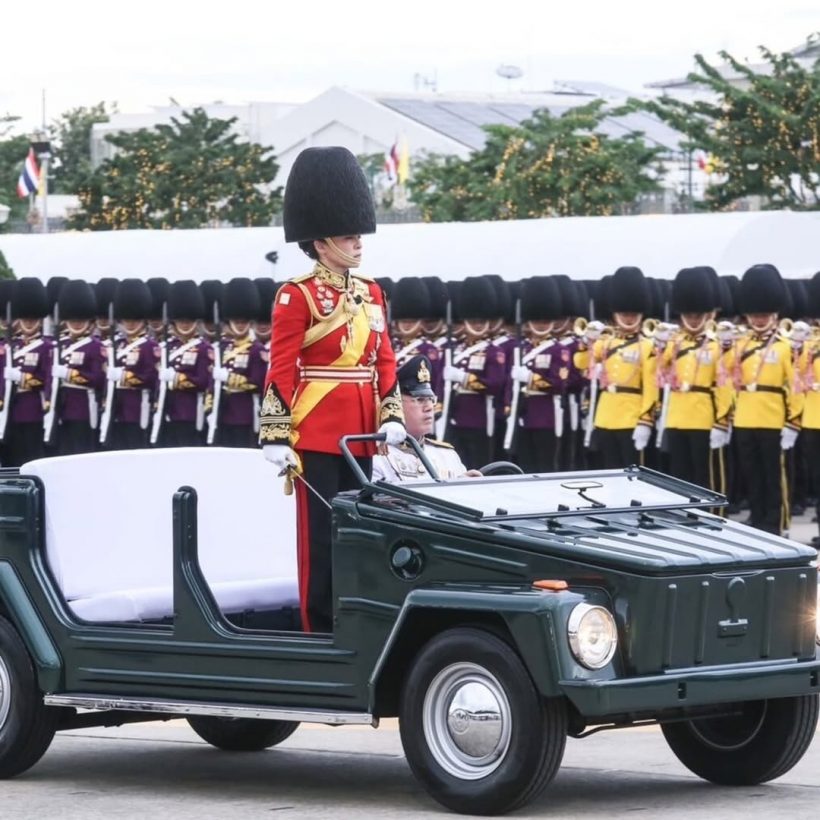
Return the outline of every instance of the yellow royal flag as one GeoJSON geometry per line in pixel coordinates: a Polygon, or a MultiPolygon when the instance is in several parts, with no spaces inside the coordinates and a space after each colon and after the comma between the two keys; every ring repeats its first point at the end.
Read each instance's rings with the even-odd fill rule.
{"type": "Polygon", "coordinates": [[[410,164],[409,155],[409,151],[406,138],[402,136],[400,154],[397,169],[397,176],[400,184],[404,184],[409,176],[410,164]]]}

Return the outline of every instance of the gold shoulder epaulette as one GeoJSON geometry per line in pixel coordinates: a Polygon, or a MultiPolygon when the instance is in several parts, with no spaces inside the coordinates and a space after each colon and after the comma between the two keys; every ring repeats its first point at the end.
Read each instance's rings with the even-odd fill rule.
{"type": "Polygon", "coordinates": [[[451,449],[455,449],[453,445],[443,441],[434,439],[429,437],[425,439],[425,443],[434,446],[446,448],[451,449]]]}

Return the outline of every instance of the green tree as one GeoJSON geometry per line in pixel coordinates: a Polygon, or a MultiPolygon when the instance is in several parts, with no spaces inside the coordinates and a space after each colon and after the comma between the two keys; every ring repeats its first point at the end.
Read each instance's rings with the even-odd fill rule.
{"type": "Polygon", "coordinates": [[[763,196],[765,208],[820,209],[820,59],[808,69],[789,53],[777,54],[760,47],[767,68],[756,71],[724,52],[720,55],[741,81],[727,79],[718,68],[710,64],[699,53],[695,58],[699,69],[687,78],[713,93],[710,99],[691,102],[679,100],[666,95],[641,105],[686,136],[686,148],[707,152],[715,174],[701,206],[715,211],[729,208],[740,198],[752,195],[763,196]]]}
{"type": "Polygon", "coordinates": [[[104,101],[90,107],[77,107],[62,114],[49,128],[49,133],[52,143],[53,158],[49,173],[51,191],[60,194],[74,194],[87,182],[92,170],[90,148],[90,139],[92,127],[95,123],[106,122],[110,119],[110,114],[116,112],[116,105],[107,106],[104,101]]]}
{"type": "Polygon", "coordinates": [[[602,121],[607,117],[630,110],[607,111],[602,101],[595,101],[555,117],[546,109],[536,111],[531,118],[515,126],[484,126],[488,136],[484,147],[466,159],[450,156],[428,155],[415,162],[412,178],[408,182],[412,197],[428,221],[461,221],[513,219],[577,215],[607,215],[620,212],[633,203],[638,196],[658,189],[661,148],[647,146],[638,131],[613,138],[602,133],[602,121]]]}
{"type": "MultiPolygon", "coordinates": [[[[9,221],[24,219],[28,210],[28,201],[26,197],[22,199],[17,195],[16,190],[18,179],[29,148],[29,138],[24,135],[13,136],[11,132],[19,118],[8,115],[0,116],[0,203],[7,205],[11,208],[9,221]]],[[[0,231],[8,228],[8,224],[0,226],[0,231]]]]}
{"type": "Polygon", "coordinates": [[[14,279],[15,277],[14,273],[12,269],[7,262],[4,255],[0,249],[0,279],[14,279]]]}
{"type": "Polygon", "coordinates": [[[166,125],[105,137],[117,150],[113,158],[104,161],[78,190],[82,211],[70,219],[71,228],[98,230],[134,228],[196,228],[227,223],[234,226],[257,226],[270,224],[274,214],[281,209],[282,189],[271,187],[279,168],[272,149],[240,140],[232,130],[237,118],[227,120],[209,117],[203,109],[197,108],[166,125]]]}

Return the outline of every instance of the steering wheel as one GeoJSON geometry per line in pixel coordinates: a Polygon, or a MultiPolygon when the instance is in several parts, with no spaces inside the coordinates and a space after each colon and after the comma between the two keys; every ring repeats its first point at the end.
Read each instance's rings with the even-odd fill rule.
{"type": "Polygon", "coordinates": [[[524,472],[517,464],[507,461],[496,461],[482,467],[479,471],[484,476],[517,474],[523,474],[524,472]]]}

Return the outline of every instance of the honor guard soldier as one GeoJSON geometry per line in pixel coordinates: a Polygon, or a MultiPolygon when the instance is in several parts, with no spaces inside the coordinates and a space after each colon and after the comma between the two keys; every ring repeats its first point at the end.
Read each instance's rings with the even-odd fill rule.
{"type": "Polygon", "coordinates": [[[438,402],[436,410],[437,414],[441,414],[441,405],[444,389],[443,369],[444,365],[444,351],[449,342],[447,323],[447,305],[449,298],[449,293],[446,285],[438,276],[426,276],[421,278],[428,290],[431,308],[429,316],[424,318],[422,322],[423,332],[431,344],[426,354],[431,364],[432,381],[431,386],[437,397],[438,402]]]}
{"type": "Polygon", "coordinates": [[[67,277],[63,276],[51,276],[46,283],[46,289],[48,300],[48,313],[44,320],[43,327],[43,336],[50,338],[55,338],[59,336],[60,332],[59,326],[61,318],[58,307],[58,302],[61,291],[65,283],[69,281],[67,277]]]}
{"type": "MultiPolygon", "coordinates": [[[[807,459],[814,493],[820,496],[820,274],[818,271],[808,283],[808,315],[811,319],[811,327],[807,341],[803,344],[799,364],[798,382],[804,394],[804,405],[802,417],[802,436],[805,440],[807,459]]],[[[820,546],[820,534],[812,539],[812,546],[820,546]]],[[[818,523],[820,521],[820,497],[818,498],[816,511],[818,523]]]]}
{"type": "Polygon", "coordinates": [[[92,286],[97,307],[97,316],[95,324],[96,335],[103,340],[110,340],[116,332],[115,324],[111,321],[113,317],[113,304],[116,291],[119,283],[115,278],[106,277],[101,279],[92,286]]]}
{"type": "Polygon", "coordinates": [[[56,440],[59,456],[92,452],[96,450],[99,419],[100,398],[106,382],[105,371],[106,358],[104,345],[95,332],[95,320],[98,312],[94,292],[88,283],[78,280],[70,280],[62,287],[58,302],[58,312],[64,328],[55,351],[52,379],[59,384],[55,413],[55,429],[51,439],[56,440]]]}
{"type": "Polygon", "coordinates": [[[716,278],[707,269],[694,267],[681,270],[674,280],[671,296],[672,309],[680,318],[680,330],[664,324],[659,326],[654,336],[659,345],[658,384],[663,396],[659,432],[669,459],[669,472],[676,477],[712,489],[725,490],[723,448],[728,442],[729,417],[733,398],[731,387],[719,378],[721,346],[712,327],[719,298],[715,288],[716,278]]]}
{"type": "Polygon", "coordinates": [[[202,334],[208,341],[213,342],[219,338],[221,333],[221,301],[224,290],[224,283],[218,280],[205,280],[198,285],[203,296],[205,308],[205,319],[201,322],[202,334]]]}
{"type": "Polygon", "coordinates": [[[589,349],[576,353],[576,363],[580,369],[588,368],[589,378],[597,380],[597,399],[590,408],[594,421],[594,445],[599,450],[604,468],[624,467],[638,462],[651,437],[658,393],[656,381],[656,357],[653,342],[641,335],[642,322],[649,305],[649,295],[643,273],[636,267],[621,267],[609,278],[606,299],[614,321],[612,331],[594,340],[588,333],[589,349]]]}
{"type": "Polygon", "coordinates": [[[154,413],[161,413],[161,419],[155,421],[161,431],[159,439],[164,447],[194,447],[202,444],[205,418],[205,397],[210,385],[213,362],[211,345],[199,334],[200,322],[205,319],[205,302],[199,287],[192,280],[181,280],[172,283],[167,293],[167,315],[171,326],[160,331],[160,337],[169,336],[160,344],[160,361],[166,365],[159,371],[159,381],[165,383],[164,407],[157,406],[154,413]]]}
{"type": "Polygon", "coordinates": [[[159,345],[147,335],[146,318],[151,309],[151,294],[146,284],[139,279],[127,279],[120,282],[114,295],[113,309],[118,331],[114,341],[114,363],[107,368],[107,379],[113,383],[113,414],[110,421],[111,429],[106,441],[110,449],[139,449],[147,446],[152,404],[158,381],[158,365],[160,356],[159,345]]]}
{"type": "Polygon", "coordinates": [[[456,291],[455,309],[463,327],[463,339],[455,344],[452,354],[452,364],[444,368],[444,379],[448,384],[444,390],[452,390],[449,424],[451,442],[470,468],[478,468],[492,461],[495,426],[495,399],[503,401],[506,378],[506,356],[502,349],[494,345],[489,337],[492,321],[497,315],[494,290],[489,280],[483,277],[468,277],[456,291]]]}
{"type": "Polygon", "coordinates": [[[220,351],[221,361],[216,363],[213,373],[214,382],[222,392],[218,410],[216,441],[222,446],[235,447],[256,447],[261,394],[267,370],[267,364],[264,358],[265,349],[261,341],[254,338],[251,332],[252,320],[261,315],[259,291],[255,283],[249,279],[235,278],[228,283],[224,292],[222,306],[225,330],[220,351]]]}
{"type": "Polygon", "coordinates": [[[166,331],[165,323],[166,319],[166,307],[169,301],[169,293],[171,285],[167,279],[162,277],[149,278],[146,283],[151,294],[151,307],[147,316],[147,326],[149,335],[158,342],[163,338],[166,331]]]}
{"type": "Polygon", "coordinates": [[[740,282],[739,307],[748,321],[748,332],[741,335],[724,355],[722,363],[726,377],[730,380],[736,394],[736,403],[733,416],[734,435],[737,441],[740,466],[747,483],[751,526],[779,535],[790,526],[783,452],[793,447],[799,432],[804,395],[795,388],[791,346],[778,332],[778,315],[785,303],[785,287],[778,270],[773,265],[761,264],[748,269],[740,282]]]}
{"type": "MultiPolygon", "coordinates": [[[[302,474],[296,481],[299,567],[303,626],[307,631],[332,631],[333,622],[330,500],[340,491],[358,488],[358,481],[339,451],[339,438],[346,434],[385,433],[387,444],[400,444],[406,437],[383,296],[379,284],[355,271],[361,261],[362,245],[361,235],[376,232],[375,211],[367,181],[355,157],[346,148],[309,148],[300,153],[291,170],[285,191],[283,221],[286,242],[296,242],[315,263],[312,272],[284,284],[276,295],[270,362],[262,405],[260,438],[266,458],[281,468],[291,467],[302,474]]],[[[368,476],[375,446],[355,442],[350,449],[368,476]]]]}
{"type": "Polygon", "coordinates": [[[271,322],[273,307],[278,286],[272,278],[259,278],[253,281],[259,295],[259,312],[253,323],[253,334],[262,346],[263,358],[267,366],[269,359],[270,343],[272,331],[272,326],[271,322]]]}
{"type": "MultiPolygon", "coordinates": [[[[447,480],[468,476],[480,476],[479,471],[468,471],[453,447],[432,437],[435,419],[436,394],[432,391],[430,361],[424,355],[416,355],[407,360],[398,370],[398,376],[407,435],[417,439],[440,479],[447,480]]],[[[398,446],[389,446],[386,453],[375,455],[373,462],[373,480],[383,480],[393,484],[431,479],[426,469],[413,448],[405,443],[398,446]]]]}
{"type": "Polygon", "coordinates": [[[42,457],[44,453],[43,422],[50,395],[52,360],[52,341],[42,335],[43,320],[48,312],[48,299],[46,290],[40,279],[24,278],[13,283],[10,296],[12,324],[11,354],[7,354],[3,377],[11,393],[3,397],[9,403],[3,450],[5,467],[18,467],[27,462],[42,457]]]}

